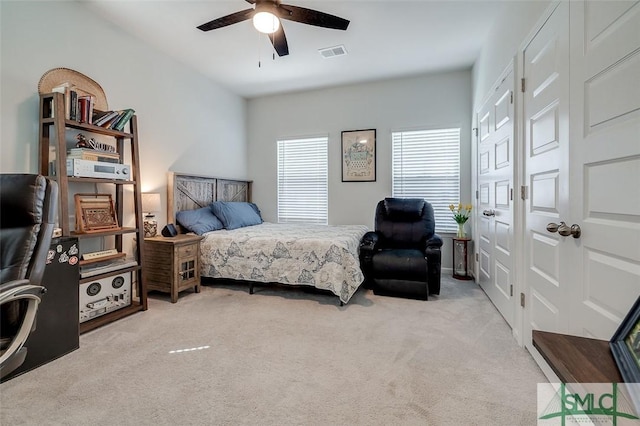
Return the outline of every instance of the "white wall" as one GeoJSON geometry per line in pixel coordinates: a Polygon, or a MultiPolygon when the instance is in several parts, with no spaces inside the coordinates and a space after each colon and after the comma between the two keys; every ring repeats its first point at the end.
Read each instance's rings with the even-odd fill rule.
{"type": "Polygon", "coordinates": [[[548,7],[551,1],[547,0],[537,0],[531,1],[524,0],[507,2],[490,30],[489,35],[473,68],[473,112],[477,109],[502,72],[516,55],[519,47],[533,29],[540,18],[548,7]]]}
{"type": "MultiPolygon", "coordinates": [[[[159,52],[92,13],[79,2],[13,2],[1,1],[0,6],[1,68],[1,140],[0,172],[38,172],[38,81],[47,70],[57,67],[65,67],[77,70],[97,81],[104,89],[111,109],[132,107],[136,110],[140,144],[142,191],[160,191],[165,206],[167,170],[239,178],[247,178],[246,145],[246,101],[183,65],[159,52]]],[[[166,223],[166,209],[157,215],[160,226],[166,223]]]]}
{"type": "MultiPolygon", "coordinates": [[[[258,204],[266,221],[277,221],[277,191],[276,140],[284,138],[323,135],[329,135],[329,224],[364,224],[373,229],[375,207],[378,201],[391,194],[391,131],[443,125],[461,127],[462,202],[471,202],[470,181],[471,70],[459,71],[303,92],[264,97],[248,100],[248,127],[249,149],[248,155],[249,177],[254,180],[253,200],[258,204]],[[377,134],[377,182],[341,182],[340,131],[376,128],[377,134]]],[[[450,267],[450,238],[444,238],[443,267],[450,267]]]]}

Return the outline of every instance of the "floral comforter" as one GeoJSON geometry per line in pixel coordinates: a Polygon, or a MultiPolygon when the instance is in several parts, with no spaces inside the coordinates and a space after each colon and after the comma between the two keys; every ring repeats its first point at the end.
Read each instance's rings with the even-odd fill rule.
{"type": "Polygon", "coordinates": [[[360,240],[369,229],[363,225],[350,225],[332,226],[300,224],[277,224],[265,222],[261,224],[232,230],[220,230],[207,233],[201,243],[201,274],[206,277],[244,280],[267,283],[272,282],[296,285],[307,285],[330,291],[339,297],[346,304],[365,279],[360,268],[358,253],[360,240]]]}

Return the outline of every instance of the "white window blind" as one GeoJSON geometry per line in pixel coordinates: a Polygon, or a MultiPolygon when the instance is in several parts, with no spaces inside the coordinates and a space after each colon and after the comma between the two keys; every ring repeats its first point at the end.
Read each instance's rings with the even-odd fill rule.
{"type": "Polygon", "coordinates": [[[457,205],[460,201],[460,128],[443,129],[396,132],[392,133],[393,154],[392,177],[392,193],[393,197],[416,198],[423,198],[433,206],[437,232],[456,232],[457,225],[449,208],[450,203],[457,205]]]}
{"type": "Polygon", "coordinates": [[[278,170],[278,223],[305,223],[328,224],[328,137],[282,140],[277,142],[278,170]]]}

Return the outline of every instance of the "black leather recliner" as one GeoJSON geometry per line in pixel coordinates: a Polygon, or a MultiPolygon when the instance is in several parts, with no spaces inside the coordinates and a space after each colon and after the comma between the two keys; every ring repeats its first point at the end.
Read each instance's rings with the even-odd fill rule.
{"type": "Polygon", "coordinates": [[[365,286],[373,289],[374,294],[393,295],[427,300],[429,294],[439,294],[441,273],[441,247],[443,243],[439,235],[435,234],[435,225],[434,212],[431,204],[422,199],[406,198],[386,198],[377,204],[375,219],[375,232],[367,232],[363,237],[360,244],[360,261],[365,277],[365,286]]]}
{"type": "Polygon", "coordinates": [[[35,328],[36,315],[41,296],[46,290],[41,285],[57,213],[58,188],[57,183],[40,175],[26,174],[1,174],[0,179],[0,258],[1,262],[0,279],[0,378],[3,378],[20,366],[26,358],[27,349],[24,344],[30,334],[35,328]]]}

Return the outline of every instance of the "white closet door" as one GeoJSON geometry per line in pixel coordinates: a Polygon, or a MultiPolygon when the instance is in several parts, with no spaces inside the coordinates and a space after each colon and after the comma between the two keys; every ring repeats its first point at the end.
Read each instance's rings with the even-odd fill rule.
{"type": "Polygon", "coordinates": [[[571,150],[570,154],[572,215],[569,224],[577,223],[583,232],[579,240],[569,238],[565,243],[578,253],[579,264],[572,265],[571,278],[576,287],[572,294],[570,333],[609,340],[640,293],[640,1],[591,1],[586,2],[571,2],[571,150]]]}
{"type": "Polygon", "coordinates": [[[547,231],[548,224],[570,220],[569,152],[569,2],[561,2],[540,30],[523,51],[523,70],[526,88],[523,96],[524,164],[523,177],[528,193],[524,202],[524,229],[525,305],[523,321],[523,343],[531,349],[531,331],[535,329],[567,333],[569,320],[569,296],[576,258],[575,239],[547,231]]]}
{"type": "Polygon", "coordinates": [[[513,196],[514,156],[514,109],[513,98],[514,78],[513,67],[509,67],[492,95],[480,109],[477,117],[478,129],[478,207],[476,214],[479,266],[479,284],[510,326],[513,327],[515,314],[514,289],[515,274],[513,270],[514,256],[514,234],[513,227],[514,219],[513,196]]]}

